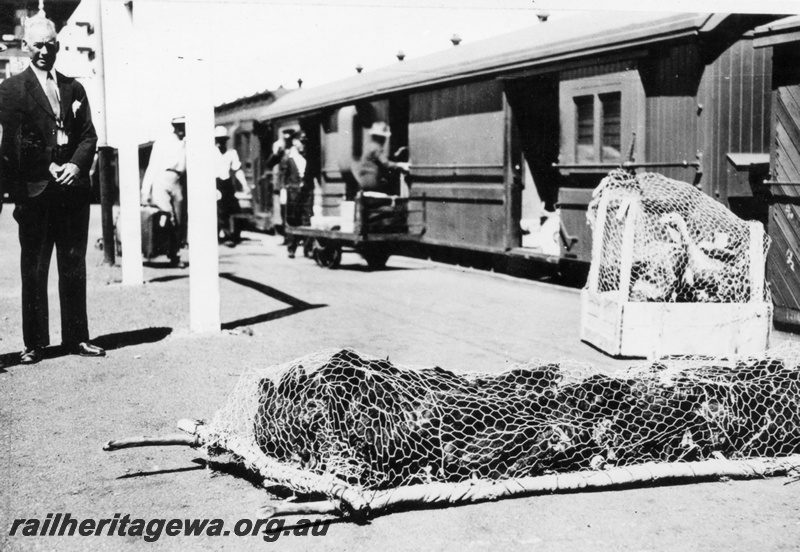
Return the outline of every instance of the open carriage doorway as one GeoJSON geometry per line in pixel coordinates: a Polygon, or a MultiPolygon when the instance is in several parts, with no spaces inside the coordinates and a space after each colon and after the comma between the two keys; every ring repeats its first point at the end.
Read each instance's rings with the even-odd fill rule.
{"type": "Polygon", "coordinates": [[[511,246],[546,255],[560,255],[560,215],[556,207],[560,175],[553,165],[558,162],[559,144],[559,104],[557,75],[547,74],[514,79],[505,81],[505,91],[510,114],[510,139],[509,160],[511,180],[510,185],[511,246]]]}
{"type": "Polygon", "coordinates": [[[522,180],[521,191],[521,210],[519,222],[520,234],[520,240],[519,247],[541,251],[544,255],[559,255],[560,251],[559,238],[559,214],[556,209],[548,207],[539,194],[530,166],[526,159],[522,156],[520,172],[522,180]]]}

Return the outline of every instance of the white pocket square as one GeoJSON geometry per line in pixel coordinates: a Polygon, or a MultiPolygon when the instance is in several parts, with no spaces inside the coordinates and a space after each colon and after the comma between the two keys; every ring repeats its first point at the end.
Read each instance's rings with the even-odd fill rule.
{"type": "Polygon", "coordinates": [[[72,105],[73,116],[75,116],[77,112],[81,105],[82,105],[80,101],[77,100],[73,102],[72,105]]]}

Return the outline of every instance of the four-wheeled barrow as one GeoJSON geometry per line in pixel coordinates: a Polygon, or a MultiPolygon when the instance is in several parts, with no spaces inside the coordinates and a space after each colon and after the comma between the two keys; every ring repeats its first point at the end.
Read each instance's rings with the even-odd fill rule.
{"type": "Polygon", "coordinates": [[[409,243],[419,241],[425,231],[424,223],[419,227],[410,227],[408,223],[408,198],[404,198],[366,192],[357,194],[353,211],[354,220],[351,225],[347,221],[329,228],[316,226],[286,226],[286,235],[304,238],[306,255],[312,257],[321,268],[337,268],[340,263],[343,250],[347,249],[359,253],[366,261],[370,269],[375,270],[384,268],[390,256],[409,243]]]}

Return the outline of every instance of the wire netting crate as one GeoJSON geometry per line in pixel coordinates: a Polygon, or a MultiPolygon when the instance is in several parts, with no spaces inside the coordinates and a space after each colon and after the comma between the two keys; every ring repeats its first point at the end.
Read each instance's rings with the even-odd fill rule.
{"type": "Polygon", "coordinates": [[[651,173],[633,175],[621,170],[610,173],[597,188],[587,214],[593,232],[592,261],[587,285],[582,292],[581,339],[614,356],[645,357],[685,354],[723,355],[764,351],[768,346],[771,327],[772,304],[765,282],[765,259],[770,240],[759,222],[741,220],[723,206],[689,184],[651,173]]]}

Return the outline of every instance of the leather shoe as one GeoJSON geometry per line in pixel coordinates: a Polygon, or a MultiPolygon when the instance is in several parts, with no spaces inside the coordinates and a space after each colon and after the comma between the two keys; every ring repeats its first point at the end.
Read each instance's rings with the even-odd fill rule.
{"type": "Polygon", "coordinates": [[[170,259],[170,263],[172,267],[181,268],[179,269],[184,269],[189,265],[178,256],[177,257],[173,257],[170,259]]]}
{"type": "Polygon", "coordinates": [[[88,342],[82,342],[65,347],[70,354],[76,354],[81,356],[94,357],[101,357],[106,355],[105,350],[88,342]]]}
{"type": "Polygon", "coordinates": [[[26,348],[21,354],[19,363],[24,364],[33,364],[37,363],[43,359],[43,348],[26,348]]]}

